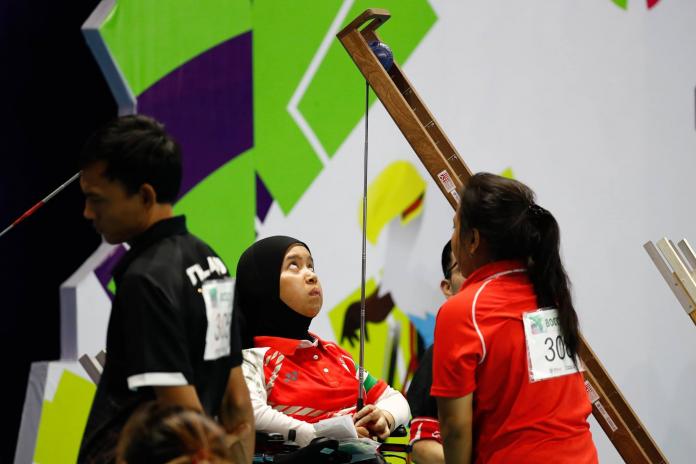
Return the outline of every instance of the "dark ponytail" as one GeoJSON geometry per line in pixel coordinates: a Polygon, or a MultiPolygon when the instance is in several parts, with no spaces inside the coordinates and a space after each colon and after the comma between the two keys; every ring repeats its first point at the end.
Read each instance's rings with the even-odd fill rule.
{"type": "Polygon", "coordinates": [[[568,352],[574,357],[577,353],[579,341],[578,328],[578,317],[572,302],[569,279],[566,273],[560,257],[560,230],[557,222],[549,211],[536,205],[532,205],[529,209],[530,221],[539,232],[539,241],[531,249],[528,263],[529,275],[534,287],[540,307],[553,307],[558,310],[560,326],[563,334],[568,352]]]}
{"type": "Polygon", "coordinates": [[[560,232],[558,224],[551,213],[535,203],[534,193],[530,188],[518,181],[487,173],[473,175],[462,192],[458,213],[460,224],[460,241],[466,230],[476,228],[486,243],[493,260],[521,260],[527,264],[529,277],[533,285],[540,307],[552,307],[558,310],[560,326],[566,343],[567,351],[573,356],[577,353],[579,344],[578,319],[572,300],[569,281],[560,257],[560,232]]]}

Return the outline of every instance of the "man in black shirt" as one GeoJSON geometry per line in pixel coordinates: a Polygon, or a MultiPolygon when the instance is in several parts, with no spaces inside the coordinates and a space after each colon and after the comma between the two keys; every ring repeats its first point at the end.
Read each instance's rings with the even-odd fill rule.
{"type": "Polygon", "coordinates": [[[116,120],[95,133],[88,141],[81,156],[81,186],[86,198],[84,214],[108,243],[127,243],[131,246],[114,271],[116,290],[107,332],[107,358],[90,413],[80,449],[79,462],[115,462],[115,448],[120,430],[136,408],[148,400],[158,400],[182,405],[220,419],[227,430],[239,438],[248,463],[253,457],[253,412],[241,368],[240,340],[236,315],[232,311],[233,283],[225,265],[212,249],[187,231],[184,217],[173,217],[172,205],[177,196],[181,179],[181,158],[179,146],[156,120],[142,116],[126,116],[116,120]]]}
{"type": "MultiPolygon", "coordinates": [[[[407,397],[413,418],[410,427],[410,442],[413,447],[411,457],[416,464],[444,464],[444,453],[441,441],[436,400],[430,396],[432,381],[433,345],[431,345],[423,355],[409,387],[407,397]]],[[[448,240],[442,251],[441,262],[444,277],[440,284],[441,291],[447,299],[458,292],[464,280],[451,249],[451,244],[448,240]]]]}

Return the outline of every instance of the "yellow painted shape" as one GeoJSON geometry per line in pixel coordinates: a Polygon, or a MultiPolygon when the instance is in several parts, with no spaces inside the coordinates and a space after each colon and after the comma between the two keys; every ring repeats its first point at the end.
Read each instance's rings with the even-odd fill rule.
{"type": "MultiPolygon", "coordinates": [[[[348,341],[341,342],[341,336],[343,332],[343,325],[346,311],[349,305],[356,301],[360,302],[360,287],[335,306],[328,314],[331,326],[333,330],[335,338],[339,345],[349,352],[356,362],[359,358],[359,346],[356,341],[355,347],[352,347],[348,341]]],[[[367,352],[368,343],[366,340],[366,354],[365,358],[366,363],[365,368],[372,373],[368,365],[375,367],[377,369],[375,372],[381,372],[381,359],[368,359],[367,352]]],[[[375,291],[376,285],[374,279],[369,279],[366,283],[366,296],[375,291]]],[[[369,331],[370,343],[374,343],[373,336],[373,332],[369,331]]]]}
{"type": "Polygon", "coordinates": [[[38,432],[34,458],[35,464],[60,464],[76,462],[82,437],[96,388],[93,383],[65,369],[61,375],[56,392],[52,401],[44,400],[38,432]]]}
{"type": "MultiPolygon", "coordinates": [[[[371,243],[376,244],[380,233],[389,222],[396,217],[401,215],[403,211],[416,201],[425,192],[426,183],[412,164],[406,161],[395,161],[385,168],[373,181],[368,187],[367,224],[367,238],[371,243]]],[[[409,215],[406,222],[418,216],[422,211],[422,206],[409,215]]],[[[362,200],[358,209],[358,222],[362,228],[362,200]]]]}
{"type": "Polygon", "coordinates": [[[502,171],[500,175],[503,177],[510,179],[515,179],[515,176],[512,167],[509,167],[502,171]]]}
{"type": "MultiPolygon", "coordinates": [[[[365,362],[364,367],[374,378],[385,379],[388,367],[385,362],[388,358],[388,352],[391,348],[391,342],[389,338],[389,324],[384,321],[379,323],[366,322],[366,329],[370,339],[365,341],[365,362]]],[[[357,289],[332,309],[328,314],[335,337],[340,346],[351,354],[356,363],[359,358],[359,342],[352,346],[348,340],[341,342],[341,338],[346,310],[351,303],[360,301],[360,289],[357,289]]],[[[411,358],[418,354],[411,352],[410,338],[411,324],[410,320],[405,313],[395,306],[388,317],[397,321],[400,325],[399,353],[403,360],[403,366],[407,368],[411,358]]],[[[397,365],[395,372],[394,381],[391,386],[398,390],[402,389],[405,372],[397,365]]],[[[370,279],[366,284],[366,295],[370,295],[374,290],[376,286],[374,279],[370,279]]]]}
{"type": "MultiPolygon", "coordinates": [[[[384,362],[387,357],[386,351],[391,346],[388,342],[388,325],[385,321],[378,324],[366,323],[370,339],[365,344],[365,369],[372,375],[381,379],[383,372],[386,368],[384,362]]],[[[359,343],[352,347],[348,341],[340,344],[340,339],[343,329],[343,322],[347,308],[354,302],[360,302],[360,289],[357,289],[330,310],[328,316],[336,339],[341,347],[348,351],[357,363],[359,356],[359,343]]],[[[390,315],[401,323],[400,351],[405,361],[404,365],[408,366],[411,356],[416,356],[418,353],[411,353],[410,340],[410,321],[407,315],[395,306],[390,315]]],[[[398,390],[402,389],[403,372],[397,366],[395,373],[395,381],[392,387],[398,390]]],[[[375,290],[376,284],[374,279],[370,279],[366,284],[366,295],[370,295],[375,290]]],[[[406,437],[396,438],[389,438],[386,442],[407,444],[409,439],[408,434],[406,437]]],[[[390,464],[402,463],[405,461],[398,457],[389,457],[385,460],[390,464]]],[[[389,453],[405,457],[404,453],[389,453]]]]}
{"type": "MultiPolygon", "coordinates": [[[[404,464],[408,453],[388,452],[389,456],[386,457],[386,462],[390,464],[404,464]],[[394,454],[396,456],[390,456],[394,454]]],[[[409,440],[409,436],[408,434],[404,437],[391,437],[386,440],[387,443],[404,444],[408,444],[409,440]]],[[[407,425],[407,431],[409,428],[407,425]]]]}

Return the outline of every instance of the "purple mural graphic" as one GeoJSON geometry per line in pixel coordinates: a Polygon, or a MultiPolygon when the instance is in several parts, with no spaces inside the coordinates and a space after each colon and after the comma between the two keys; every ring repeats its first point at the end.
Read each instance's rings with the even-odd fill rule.
{"type": "Polygon", "coordinates": [[[138,98],[138,112],[152,116],[164,123],[181,145],[183,153],[183,177],[180,195],[182,196],[218,168],[253,146],[252,36],[250,31],[211,48],[170,73],[144,92],[138,98]]]}
{"type": "Polygon", "coordinates": [[[127,250],[124,245],[118,245],[101,263],[98,267],[95,268],[94,272],[96,276],[109,298],[113,299],[113,295],[108,288],[108,284],[112,277],[112,272],[122,257],[126,254],[127,250]]]}
{"type": "MultiPolygon", "coordinates": [[[[252,37],[251,32],[247,32],[224,42],[202,53],[165,76],[138,97],[138,113],[152,116],[165,124],[168,130],[180,143],[183,154],[183,174],[180,197],[220,167],[253,146],[252,37]]],[[[126,248],[120,245],[95,269],[96,276],[110,298],[114,297],[108,288],[114,268],[126,252],[126,248]]],[[[263,201],[264,216],[273,201],[264,186],[265,196],[258,195],[263,201]]]]}
{"type": "Polygon", "coordinates": [[[256,176],[256,212],[257,216],[262,223],[265,219],[267,214],[272,204],[273,199],[271,194],[262,180],[257,173],[256,176]]]}

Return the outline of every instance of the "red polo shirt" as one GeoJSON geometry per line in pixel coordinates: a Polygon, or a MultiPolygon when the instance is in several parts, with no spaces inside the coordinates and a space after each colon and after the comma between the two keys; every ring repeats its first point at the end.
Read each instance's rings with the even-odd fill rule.
{"type": "MultiPolygon", "coordinates": [[[[253,339],[257,347],[269,347],[264,356],[264,364],[263,368],[268,404],[278,411],[296,419],[312,423],[337,415],[351,414],[355,412],[358,389],[358,373],[354,362],[349,353],[334,343],[322,340],[317,337],[314,343],[292,339],[266,336],[258,336],[253,339]]],[[[371,376],[366,372],[364,381],[365,395],[365,404],[375,404],[387,387],[386,383],[371,376]]]]}
{"type": "Polygon", "coordinates": [[[522,320],[523,313],[538,309],[535,293],[522,262],[502,261],[483,266],[469,276],[458,294],[447,301],[438,313],[435,332],[432,396],[453,398],[463,397],[473,392],[473,461],[477,463],[537,463],[542,462],[582,464],[598,462],[587,419],[592,409],[584,387],[582,375],[578,373],[532,383],[529,379],[526,345],[522,320]]]}

